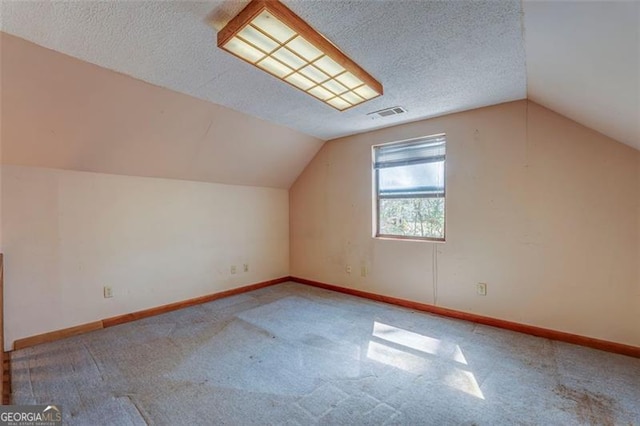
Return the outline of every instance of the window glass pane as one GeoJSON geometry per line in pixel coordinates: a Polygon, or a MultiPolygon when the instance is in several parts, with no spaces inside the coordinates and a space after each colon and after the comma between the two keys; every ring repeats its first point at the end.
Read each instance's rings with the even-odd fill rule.
{"type": "Polygon", "coordinates": [[[411,237],[431,238],[444,239],[445,219],[444,221],[445,202],[445,198],[395,198],[393,199],[380,199],[379,218],[379,229],[380,235],[393,235],[411,237]]]}
{"type": "Polygon", "coordinates": [[[379,191],[381,196],[390,195],[398,195],[402,194],[412,196],[424,196],[442,194],[444,191],[444,161],[435,162],[384,168],[378,170],[379,176],[379,191]]]}

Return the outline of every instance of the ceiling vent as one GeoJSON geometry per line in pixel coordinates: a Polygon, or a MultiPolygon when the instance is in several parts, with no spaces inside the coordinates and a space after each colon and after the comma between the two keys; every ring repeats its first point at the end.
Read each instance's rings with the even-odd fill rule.
{"type": "Polygon", "coordinates": [[[400,114],[406,113],[407,110],[399,106],[395,106],[397,107],[392,107],[372,112],[367,114],[370,118],[375,119],[388,117],[400,114]]]}

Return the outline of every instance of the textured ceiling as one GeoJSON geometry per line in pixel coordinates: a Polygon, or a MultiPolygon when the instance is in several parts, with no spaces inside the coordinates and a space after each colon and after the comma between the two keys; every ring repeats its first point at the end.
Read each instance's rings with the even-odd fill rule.
{"type": "Polygon", "coordinates": [[[328,139],[423,118],[524,98],[526,94],[525,58],[521,17],[522,7],[519,1],[460,2],[394,1],[311,1],[289,0],[284,3],[336,44],[384,85],[384,96],[341,113],[218,49],[215,40],[216,31],[245,6],[247,2],[227,1],[187,2],[179,1],[78,1],[3,1],[0,22],[3,31],[92,63],[168,88],[235,109],[324,139],[328,139]],[[408,114],[374,121],[364,115],[369,112],[397,105],[406,107],[408,114]]]}
{"type": "Polygon", "coordinates": [[[244,7],[248,1],[18,1],[0,0],[0,29],[43,46],[178,92],[189,94],[324,139],[328,139],[425,118],[527,97],[606,135],[640,149],[640,1],[523,1],[444,1],[372,0],[352,1],[284,0],[285,4],[329,38],[384,85],[385,95],[342,114],[215,47],[215,33],[244,7]],[[409,113],[373,121],[365,113],[398,105],[405,107],[409,113]]]}
{"type": "Polygon", "coordinates": [[[528,2],[524,3],[528,84],[528,98],[568,117],[640,150],[640,1],[613,2],[528,2]]]}

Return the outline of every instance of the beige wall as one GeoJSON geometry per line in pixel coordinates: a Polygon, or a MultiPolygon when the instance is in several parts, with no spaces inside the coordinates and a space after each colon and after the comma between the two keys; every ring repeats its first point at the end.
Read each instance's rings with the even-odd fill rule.
{"type": "MultiPolygon", "coordinates": [[[[2,32],[0,32],[0,166],[1,168],[3,157],[3,127],[4,119],[3,112],[4,108],[3,107],[5,103],[3,100],[4,98],[4,90],[6,90],[6,86],[3,82],[4,67],[3,66],[4,61],[2,51],[2,32]]],[[[2,194],[1,190],[2,186],[2,177],[0,172],[0,253],[4,252],[3,251],[2,212],[2,194]]]]}
{"type": "Polygon", "coordinates": [[[288,189],[324,141],[233,110],[131,78],[42,47],[0,31],[0,153],[3,166],[0,175],[0,248],[5,254],[5,305],[6,349],[15,339],[288,275],[288,189]],[[104,285],[112,286],[116,297],[107,300],[101,296],[104,285]],[[230,275],[230,264],[237,264],[238,274],[230,275]],[[242,272],[242,263],[249,263],[250,272],[242,272]]]}
{"type": "Polygon", "coordinates": [[[3,229],[6,258],[5,279],[5,304],[6,350],[16,339],[245,285],[288,275],[288,190],[126,176],[4,165],[2,169],[3,229]],[[102,298],[105,284],[113,287],[114,298],[102,298]],[[237,275],[229,274],[232,263],[238,267],[237,275]],[[242,272],[243,263],[249,263],[249,273],[242,272]]]}
{"type": "Polygon", "coordinates": [[[1,33],[1,99],[0,248],[6,253],[5,306],[7,348],[15,339],[289,274],[289,242],[292,275],[496,317],[640,346],[640,153],[538,106],[523,101],[412,123],[333,141],[323,147],[286,195],[288,187],[323,142],[231,110],[129,78],[1,33]],[[370,145],[443,132],[448,135],[447,192],[447,242],[443,244],[372,239],[370,145]],[[488,282],[490,292],[485,298],[475,295],[476,282],[488,282]],[[102,299],[103,285],[113,285],[115,298],[102,299]],[[228,272],[232,262],[240,267],[237,276],[228,272]],[[249,262],[250,273],[241,272],[240,264],[249,262]],[[364,265],[368,276],[359,276],[364,265]]]}
{"type": "Polygon", "coordinates": [[[322,148],[290,190],[291,275],[470,312],[628,344],[640,345],[640,153],[533,103],[520,101],[394,127],[331,141],[322,148]],[[444,132],[447,136],[447,241],[443,243],[396,241],[372,239],[371,145],[444,132]],[[476,295],[476,283],[488,282],[488,296],[476,295]],[[361,266],[367,267],[367,277],[361,277],[361,266]],[[347,275],[345,265],[352,265],[352,273],[347,275]]]}

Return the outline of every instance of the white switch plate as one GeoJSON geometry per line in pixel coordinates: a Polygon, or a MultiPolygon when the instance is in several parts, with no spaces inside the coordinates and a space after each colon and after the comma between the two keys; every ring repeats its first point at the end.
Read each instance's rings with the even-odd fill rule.
{"type": "Polygon", "coordinates": [[[246,262],[243,266],[243,268],[244,272],[248,272],[249,270],[249,264],[246,264],[246,262]]]}
{"type": "Polygon", "coordinates": [[[112,287],[108,286],[104,286],[103,288],[103,292],[104,298],[112,298],[113,296],[113,294],[112,287]]]}
{"type": "Polygon", "coordinates": [[[237,270],[236,265],[232,265],[230,268],[230,273],[232,274],[236,274],[237,272],[237,270]]]}

